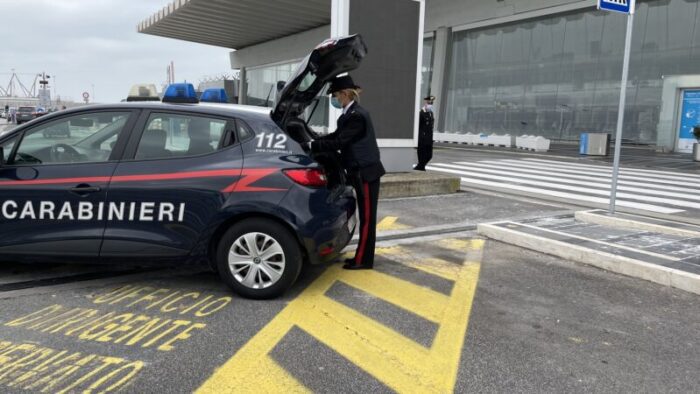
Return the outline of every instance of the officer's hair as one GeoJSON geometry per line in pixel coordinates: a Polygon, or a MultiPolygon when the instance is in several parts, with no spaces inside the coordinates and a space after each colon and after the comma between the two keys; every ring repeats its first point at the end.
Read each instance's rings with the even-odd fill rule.
{"type": "Polygon", "coordinates": [[[360,95],[361,91],[360,89],[345,89],[345,90],[352,100],[359,103],[360,99],[360,95]]]}

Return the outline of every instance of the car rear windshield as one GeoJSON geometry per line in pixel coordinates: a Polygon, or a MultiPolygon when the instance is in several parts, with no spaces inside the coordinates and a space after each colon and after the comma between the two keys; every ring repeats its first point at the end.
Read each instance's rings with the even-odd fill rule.
{"type": "Polygon", "coordinates": [[[19,107],[18,111],[21,112],[34,112],[34,107],[19,107]]]}

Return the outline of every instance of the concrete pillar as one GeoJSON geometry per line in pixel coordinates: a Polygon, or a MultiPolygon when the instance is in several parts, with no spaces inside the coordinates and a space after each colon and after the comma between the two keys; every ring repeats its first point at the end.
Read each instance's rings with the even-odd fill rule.
{"type": "MultiPolygon", "coordinates": [[[[361,100],[362,105],[371,112],[384,166],[391,172],[408,171],[416,160],[415,147],[417,143],[418,115],[421,100],[420,87],[424,15],[425,5],[424,0],[383,0],[379,3],[375,0],[332,0],[331,35],[361,34],[368,46],[368,54],[359,68],[351,73],[355,82],[364,88],[361,100]]],[[[330,128],[333,129],[340,112],[330,108],[329,117],[330,128]]]]}
{"type": "Polygon", "coordinates": [[[449,81],[452,47],[452,29],[448,27],[440,27],[435,31],[434,40],[434,47],[433,68],[431,84],[431,94],[436,97],[436,101],[434,105],[434,112],[436,117],[435,126],[436,131],[445,132],[445,121],[447,94],[447,88],[449,81]]]}
{"type": "MultiPolygon", "coordinates": [[[[332,0],[331,7],[331,22],[330,37],[337,37],[349,35],[350,0],[332,0]]],[[[342,114],[342,110],[329,105],[328,108],[329,114],[328,118],[329,122],[328,127],[329,133],[336,129],[336,121],[342,114]]]]}
{"type": "Polygon", "coordinates": [[[247,88],[247,71],[245,67],[241,67],[240,69],[239,78],[240,78],[239,83],[239,93],[238,104],[246,104],[247,88]]]}

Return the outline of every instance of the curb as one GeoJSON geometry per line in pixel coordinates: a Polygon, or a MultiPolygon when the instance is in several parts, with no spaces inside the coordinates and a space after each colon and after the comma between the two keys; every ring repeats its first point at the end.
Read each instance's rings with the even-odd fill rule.
{"type": "Polygon", "coordinates": [[[638,220],[620,215],[612,216],[608,216],[604,211],[596,210],[590,211],[577,211],[575,214],[575,219],[583,222],[611,227],[621,229],[635,229],[654,232],[669,235],[693,238],[700,238],[700,226],[684,222],[679,222],[659,219],[648,217],[639,217],[645,220],[638,220]],[[674,227],[662,224],[663,222],[673,225],[682,227],[674,227]]]}
{"type": "Polygon", "coordinates": [[[444,174],[420,172],[412,171],[414,172],[388,174],[381,179],[380,194],[378,199],[385,199],[415,197],[452,194],[459,192],[461,185],[459,177],[444,174]]]}
{"type": "MultiPolygon", "coordinates": [[[[477,231],[478,223],[473,222],[460,223],[426,226],[401,230],[386,231],[377,233],[376,242],[398,240],[418,237],[423,236],[430,236],[463,232],[477,231]]],[[[572,215],[571,211],[567,210],[561,210],[539,215],[522,215],[512,218],[516,220],[532,221],[552,217],[567,217],[572,215]]],[[[357,245],[359,236],[355,234],[348,245],[357,245]]]]}
{"type": "MultiPolygon", "coordinates": [[[[478,228],[476,224],[460,224],[458,225],[451,225],[431,226],[413,229],[405,230],[389,231],[377,234],[376,242],[388,241],[426,236],[425,237],[429,236],[454,233],[474,231],[478,228]]],[[[356,245],[359,239],[357,235],[355,235],[348,245],[356,245]]]]}
{"type": "MultiPolygon", "coordinates": [[[[489,238],[495,240],[591,266],[632,277],[641,279],[686,291],[700,295],[700,276],[671,268],[656,265],[610,253],[594,250],[584,247],[503,228],[495,226],[495,223],[477,225],[477,230],[479,234],[489,238]]],[[[510,222],[498,222],[501,224],[510,222]]]]}

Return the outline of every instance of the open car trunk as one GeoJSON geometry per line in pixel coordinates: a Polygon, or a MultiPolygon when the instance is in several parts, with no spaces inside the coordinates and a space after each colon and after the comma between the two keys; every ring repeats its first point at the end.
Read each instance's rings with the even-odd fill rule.
{"type": "MultiPolygon", "coordinates": [[[[357,69],[367,52],[367,47],[359,34],[350,36],[328,39],[320,44],[301,62],[293,75],[285,84],[278,96],[277,104],[272,113],[272,118],[291,138],[300,143],[304,143],[312,141],[318,137],[302,117],[307,107],[314,103],[317,97],[325,88],[326,84],[339,75],[357,69]]],[[[333,152],[312,155],[314,159],[323,166],[328,178],[329,189],[345,185],[344,173],[340,164],[340,154],[333,152]]]]}

